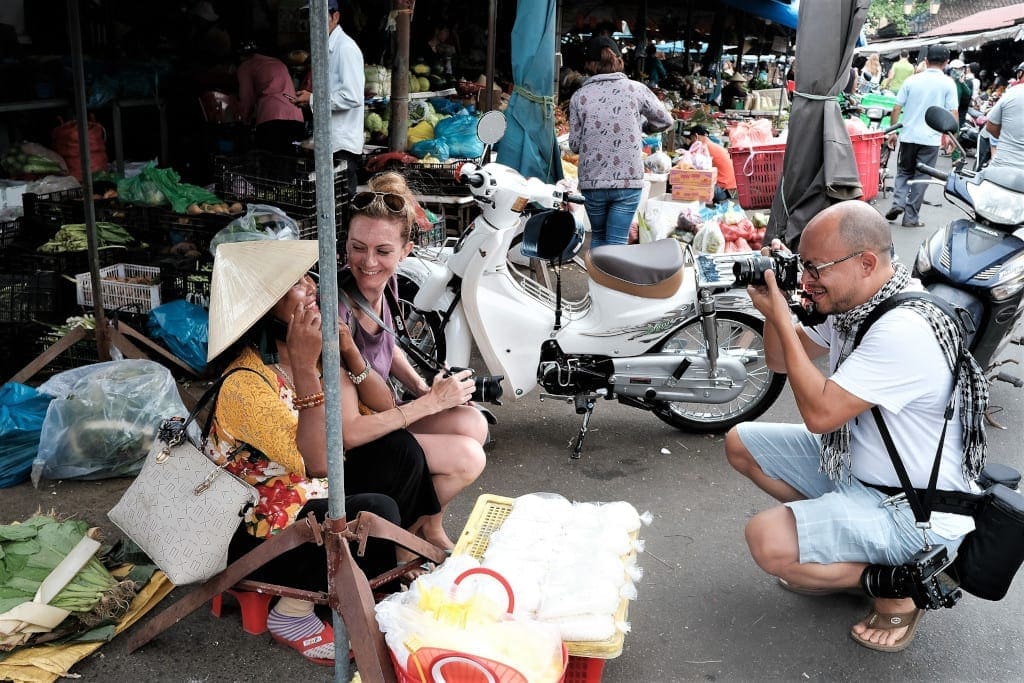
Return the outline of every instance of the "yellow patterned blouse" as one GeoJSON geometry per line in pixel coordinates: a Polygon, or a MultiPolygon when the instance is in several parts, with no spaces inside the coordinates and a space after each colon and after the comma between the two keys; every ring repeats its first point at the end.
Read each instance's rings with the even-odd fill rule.
{"type": "Polygon", "coordinates": [[[254,350],[246,348],[228,368],[244,367],[257,371],[263,378],[249,372],[236,372],[225,381],[218,398],[213,425],[208,442],[211,457],[219,464],[228,463],[226,469],[255,487],[259,495],[259,503],[247,511],[244,522],[249,533],[259,538],[268,538],[291,525],[308,500],[327,497],[327,478],[307,478],[303,459],[296,445],[298,413],[292,405],[293,391],[262,360],[254,350]]]}

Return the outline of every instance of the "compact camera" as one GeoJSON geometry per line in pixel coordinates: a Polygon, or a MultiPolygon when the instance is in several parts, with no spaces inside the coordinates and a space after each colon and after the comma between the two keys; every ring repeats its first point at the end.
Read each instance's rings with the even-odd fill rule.
{"type": "Polygon", "coordinates": [[[915,554],[907,563],[897,566],[869,565],[862,579],[862,584],[868,594],[873,597],[912,598],[916,607],[931,610],[953,607],[962,597],[962,591],[945,546],[933,546],[915,554]]]}
{"type": "Polygon", "coordinates": [[[781,290],[790,291],[798,288],[800,279],[799,264],[799,257],[795,254],[785,254],[780,251],[775,251],[769,256],[757,255],[748,257],[737,261],[733,264],[733,272],[735,280],[734,287],[745,287],[749,285],[760,286],[765,284],[764,273],[770,270],[775,270],[777,284],[781,290]]]}
{"type": "MultiPolygon", "coordinates": [[[[477,402],[487,402],[497,405],[502,405],[500,400],[503,394],[501,382],[504,378],[504,375],[492,376],[484,376],[476,377],[474,372],[473,380],[476,386],[470,400],[477,402]]],[[[449,369],[449,373],[458,373],[468,368],[463,368],[453,367],[449,369]]]]}

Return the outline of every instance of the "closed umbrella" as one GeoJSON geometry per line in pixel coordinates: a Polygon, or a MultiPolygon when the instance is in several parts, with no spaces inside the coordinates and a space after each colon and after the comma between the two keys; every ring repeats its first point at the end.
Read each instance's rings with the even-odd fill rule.
{"type": "Polygon", "coordinates": [[[560,156],[554,131],[555,35],[555,18],[556,0],[520,0],[511,37],[512,68],[515,85],[507,110],[508,127],[505,135],[498,145],[499,160],[505,165],[515,168],[526,177],[536,177],[548,182],[555,182],[563,177],[560,156]]]}
{"type": "Polygon", "coordinates": [[[858,198],[863,194],[851,141],[842,116],[837,98],[847,84],[855,47],[871,0],[816,0],[800,4],[796,50],[796,87],[791,110],[782,177],[773,202],[766,237],[780,237],[792,248],[796,247],[803,229],[812,217],[826,207],[839,201],[858,198]]]}

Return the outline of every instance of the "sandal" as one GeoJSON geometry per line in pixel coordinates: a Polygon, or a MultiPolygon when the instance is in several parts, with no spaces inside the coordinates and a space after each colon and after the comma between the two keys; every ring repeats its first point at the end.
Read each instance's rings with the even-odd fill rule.
{"type": "Polygon", "coordinates": [[[324,629],[317,634],[295,640],[289,640],[284,637],[271,633],[272,639],[297,651],[310,662],[322,666],[335,666],[335,659],[333,655],[334,643],[334,632],[332,626],[325,622],[324,629]],[[329,658],[325,655],[331,654],[329,658]]]}
{"type": "Polygon", "coordinates": [[[900,638],[891,645],[885,645],[871,642],[863,638],[851,630],[850,637],[857,643],[866,648],[883,652],[898,652],[907,648],[913,639],[916,629],[924,610],[916,608],[908,612],[887,614],[878,612],[873,608],[865,620],[865,626],[872,629],[889,630],[906,627],[906,631],[900,638]]]}
{"type": "Polygon", "coordinates": [[[788,591],[797,594],[807,596],[823,596],[839,594],[846,594],[858,596],[865,596],[864,592],[858,587],[829,588],[806,587],[789,583],[784,579],[776,576],[779,586],[788,591]]]}

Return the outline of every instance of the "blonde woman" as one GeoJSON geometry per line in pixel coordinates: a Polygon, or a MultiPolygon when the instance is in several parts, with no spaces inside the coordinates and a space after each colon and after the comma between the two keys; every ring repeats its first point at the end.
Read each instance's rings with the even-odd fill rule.
{"type": "Polygon", "coordinates": [[[879,57],[877,53],[873,53],[868,58],[860,73],[861,82],[858,92],[865,93],[877,91],[883,78],[884,74],[879,57]]]}

